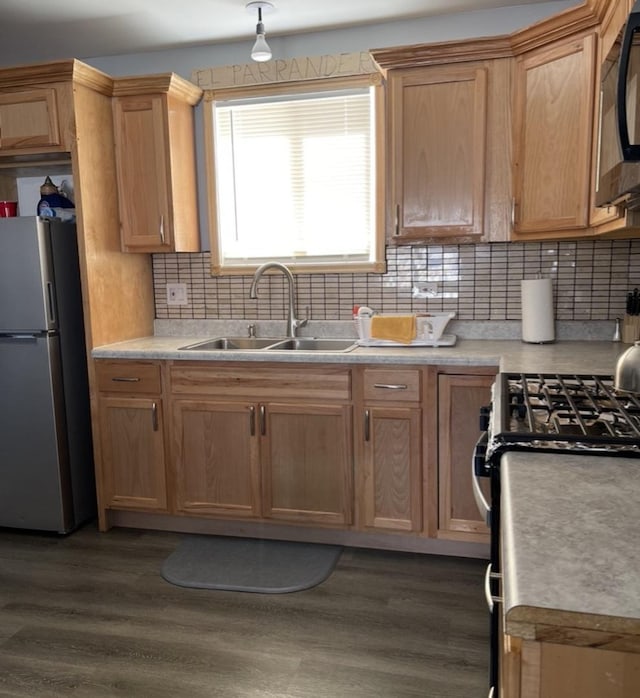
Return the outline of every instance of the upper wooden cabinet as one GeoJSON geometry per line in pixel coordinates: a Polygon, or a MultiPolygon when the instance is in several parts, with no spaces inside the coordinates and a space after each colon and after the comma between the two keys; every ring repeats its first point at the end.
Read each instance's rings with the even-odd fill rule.
{"type": "Polygon", "coordinates": [[[12,151],[22,151],[26,149],[57,147],[63,149],[58,119],[56,92],[55,88],[40,88],[0,93],[0,153],[6,153],[12,151]]]}
{"type": "Polygon", "coordinates": [[[124,78],[115,80],[113,110],[122,250],[129,252],[191,252],[199,250],[199,241],[193,113],[193,107],[200,99],[202,90],[173,74],[135,78],[124,78]]]}
{"type": "Polygon", "coordinates": [[[459,64],[392,70],[388,72],[390,159],[389,227],[394,242],[435,241],[452,238],[462,242],[475,242],[506,238],[509,189],[509,142],[502,136],[508,127],[509,110],[501,105],[509,89],[510,61],[474,61],[459,64]]]}
{"type": "Polygon", "coordinates": [[[591,180],[591,142],[595,76],[595,34],[591,32],[528,52],[516,58],[514,105],[514,235],[530,238],[573,236],[585,232],[589,220],[591,180]]]}

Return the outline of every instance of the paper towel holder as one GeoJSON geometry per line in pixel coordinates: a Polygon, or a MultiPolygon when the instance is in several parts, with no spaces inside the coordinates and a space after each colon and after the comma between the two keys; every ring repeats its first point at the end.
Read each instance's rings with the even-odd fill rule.
{"type": "Polygon", "coordinates": [[[526,343],[539,344],[555,343],[555,324],[553,294],[553,282],[551,277],[544,277],[539,271],[534,279],[521,279],[522,334],[522,341],[526,343]]]}

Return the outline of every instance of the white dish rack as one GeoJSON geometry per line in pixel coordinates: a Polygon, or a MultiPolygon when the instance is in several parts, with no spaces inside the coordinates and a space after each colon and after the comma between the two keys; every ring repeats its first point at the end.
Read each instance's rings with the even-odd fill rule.
{"type": "MultiPolygon", "coordinates": [[[[444,330],[450,320],[456,316],[454,312],[447,313],[428,313],[416,315],[416,338],[409,343],[398,342],[394,340],[373,338],[371,334],[371,324],[372,318],[368,316],[358,316],[355,321],[358,337],[358,346],[386,346],[390,347],[425,346],[453,346],[458,338],[453,334],[444,334],[444,330]]],[[[386,314],[380,314],[383,318],[386,314]]],[[[397,316],[397,313],[390,315],[397,316]]]]}

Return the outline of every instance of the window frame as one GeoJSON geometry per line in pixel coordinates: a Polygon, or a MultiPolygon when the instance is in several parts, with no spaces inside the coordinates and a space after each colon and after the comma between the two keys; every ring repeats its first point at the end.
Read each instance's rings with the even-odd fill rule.
{"type": "Polygon", "coordinates": [[[367,272],[382,273],[386,272],[385,248],[386,192],[385,186],[386,162],[385,152],[386,144],[385,98],[382,75],[378,73],[368,73],[359,75],[340,77],[233,87],[205,90],[203,98],[203,109],[207,203],[208,215],[208,226],[211,254],[211,273],[215,276],[252,274],[257,267],[258,263],[223,265],[220,252],[214,142],[216,101],[294,94],[314,93],[361,87],[372,87],[374,91],[375,126],[375,156],[375,210],[376,220],[372,253],[372,259],[368,261],[337,262],[286,262],[293,273],[360,273],[367,272]]]}

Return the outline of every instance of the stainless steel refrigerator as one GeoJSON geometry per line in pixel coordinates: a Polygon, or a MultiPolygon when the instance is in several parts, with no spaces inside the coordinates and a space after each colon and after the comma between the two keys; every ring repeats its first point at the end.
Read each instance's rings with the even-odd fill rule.
{"type": "Polygon", "coordinates": [[[0,218],[0,526],[67,533],[94,516],[96,508],[86,356],[77,242],[75,225],[31,217],[0,218]]]}

